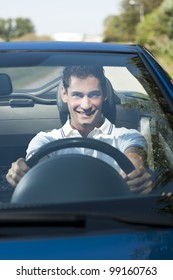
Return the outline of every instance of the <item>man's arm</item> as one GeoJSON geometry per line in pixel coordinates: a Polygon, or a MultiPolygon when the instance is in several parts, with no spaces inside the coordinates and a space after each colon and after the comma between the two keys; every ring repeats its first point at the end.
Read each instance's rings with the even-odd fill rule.
{"type": "Polygon", "coordinates": [[[149,169],[147,161],[147,155],[143,148],[137,147],[133,147],[126,149],[125,154],[134,165],[135,166],[135,170],[129,174],[122,174],[123,178],[127,181],[127,183],[129,186],[130,190],[134,192],[146,194],[151,192],[154,184],[152,177],[152,171],[149,169]]]}

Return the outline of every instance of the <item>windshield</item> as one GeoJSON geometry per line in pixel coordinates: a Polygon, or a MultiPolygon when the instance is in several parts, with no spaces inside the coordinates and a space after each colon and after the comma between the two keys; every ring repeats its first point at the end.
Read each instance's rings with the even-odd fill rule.
{"type": "MultiPolygon", "coordinates": [[[[137,53],[75,52],[23,52],[17,51],[13,52],[0,53],[0,75],[8,75],[11,82],[10,92],[4,93],[4,84],[1,85],[0,99],[1,111],[0,143],[1,157],[0,162],[1,166],[0,197],[1,203],[18,204],[56,204],[101,201],[128,199],[138,199],[150,197],[157,194],[161,197],[173,190],[173,131],[172,114],[170,110],[170,104],[156,74],[151,69],[147,62],[143,61],[137,53]],[[84,139],[82,143],[75,142],[52,148],[35,160],[33,167],[29,166],[29,170],[16,186],[12,186],[6,178],[10,166],[20,158],[29,160],[44,146],[54,141],[62,140],[67,138],[84,139]],[[146,157],[144,166],[152,181],[152,185],[149,190],[145,191],[142,185],[147,183],[143,181],[136,187],[128,184],[127,171],[132,172],[127,161],[120,155],[111,156],[115,153],[107,147],[102,147],[102,143],[117,149],[128,158],[134,152],[133,148],[140,150],[141,159],[146,157]],[[69,78],[69,83],[65,89],[63,76],[67,68],[67,76],[70,67],[102,68],[106,81],[104,91],[97,77],[92,74],[81,76],[74,74],[69,78]],[[86,83],[83,90],[81,82],[88,82],[90,86],[86,83]],[[49,192],[53,193],[50,199],[49,192]],[[34,197],[39,197],[38,202],[34,197]],[[24,193],[21,197],[19,193],[24,193]]],[[[134,165],[135,160],[131,160],[134,165]]]]}

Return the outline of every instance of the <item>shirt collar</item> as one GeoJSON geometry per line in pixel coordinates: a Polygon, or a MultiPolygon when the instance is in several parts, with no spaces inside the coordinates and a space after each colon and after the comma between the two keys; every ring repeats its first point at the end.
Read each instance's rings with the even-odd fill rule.
{"type": "Polygon", "coordinates": [[[77,134],[78,131],[72,128],[70,124],[70,120],[68,119],[62,128],[63,129],[63,133],[66,139],[67,136],[67,138],[75,134],[77,134]]]}
{"type": "MultiPolygon", "coordinates": [[[[78,131],[77,130],[72,128],[70,124],[70,120],[68,119],[62,128],[63,129],[63,133],[66,139],[67,138],[71,136],[80,135],[78,131]]],[[[104,123],[100,126],[102,127],[96,128],[92,131],[94,132],[95,131],[100,131],[100,133],[105,134],[110,134],[112,127],[113,126],[107,118],[105,118],[104,123]]]]}
{"type": "Polygon", "coordinates": [[[107,135],[108,134],[109,134],[112,129],[113,125],[106,117],[104,121],[104,122],[100,128],[99,128],[102,133],[107,135]]]}

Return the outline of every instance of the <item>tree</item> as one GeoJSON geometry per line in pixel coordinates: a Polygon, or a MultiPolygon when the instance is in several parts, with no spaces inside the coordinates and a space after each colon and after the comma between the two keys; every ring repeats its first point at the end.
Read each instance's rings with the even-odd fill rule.
{"type": "Polygon", "coordinates": [[[172,0],[165,0],[161,6],[162,9],[164,14],[165,14],[165,20],[167,24],[167,33],[170,39],[171,38],[173,41],[173,4],[172,0]]]}
{"type": "Polygon", "coordinates": [[[116,39],[115,32],[118,34],[118,41],[122,41],[131,42],[135,41],[136,37],[137,27],[139,23],[143,21],[144,17],[151,12],[160,5],[163,1],[164,0],[122,0],[121,6],[121,10],[122,10],[121,14],[117,16],[112,16],[112,20],[109,19],[109,24],[107,24],[108,22],[108,18],[104,23],[104,30],[103,34],[104,38],[104,41],[109,41],[109,38],[111,39],[110,41],[112,41],[112,37],[116,39]],[[106,35],[109,34],[109,36],[106,35]],[[119,25],[118,23],[119,20],[119,25]]]}
{"type": "Polygon", "coordinates": [[[109,16],[105,19],[104,24],[105,28],[104,37],[104,42],[118,42],[122,41],[122,36],[123,32],[122,27],[122,20],[121,16],[109,16]]]}
{"type": "Polygon", "coordinates": [[[173,0],[122,0],[121,6],[122,8],[121,12],[119,15],[107,17],[104,22],[103,41],[108,42],[136,42],[141,44],[147,47],[160,61],[168,70],[171,76],[173,75],[172,65],[173,59],[173,0]]]}
{"type": "Polygon", "coordinates": [[[151,13],[146,16],[143,22],[140,23],[137,28],[137,33],[136,38],[137,42],[149,48],[156,56],[163,57],[167,60],[169,64],[173,59],[173,11],[172,0],[164,0],[164,2],[156,9],[151,13]]]}
{"type": "Polygon", "coordinates": [[[144,15],[145,15],[149,13],[155,9],[159,6],[161,5],[161,3],[165,0],[122,0],[122,5],[121,3],[122,8],[122,12],[129,12],[127,11],[131,8],[130,7],[138,11],[138,15],[140,11],[140,9],[143,5],[143,9],[144,15]]]}
{"type": "Polygon", "coordinates": [[[173,10],[172,3],[171,5],[172,0],[165,0],[160,6],[151,13],[146,16],[143,22],[140,23],[137,28],[137,36],[136,38],[139,43],[144,44],[148,44],[152,45],[159,41],[163,41],[163,36],[164,38],[164,44],[167,37],[167,42],[169,39],[173,39],[173,20],[172,16],[173,14],[173,10]]]}
{"type": "Polygon", "coordinates": [[[6,20],[1,18],[0,21],[0,36],[3,40],[8,41],[10,41],[16,38],[29,33],[34,33],[35,31],[34,25],[32,23],[30,19],[26,18],[20,18],[20,17],[15,19],[9,18],[6,20]]]}
{"type": "Polygon", "coordinates": [[[160,12],[158,9],[153,12],[154,13],[149,14],[145,17],[144,21],[140,23],[139,24],[137,28],[136,37],[136,41],[141,44],[144,45],[150,45],[151,47],[155,45],[155,39],[157,35],[156,35],[158,30],[159,33],[159,29],[160,23],[158,27],[158,22],[160,19],[160,12]]]}

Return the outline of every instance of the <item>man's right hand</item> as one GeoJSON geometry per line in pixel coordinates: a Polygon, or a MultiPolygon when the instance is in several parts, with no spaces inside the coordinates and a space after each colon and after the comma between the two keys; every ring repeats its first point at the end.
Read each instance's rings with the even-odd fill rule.
{"type": "Polygon", "coordinates": [[[16,187],[19,182],[24,175],[26,174],[29,169],[30,169],[26,163],[25,159],[23,158],[19,158],[16,162],[12,163],[11,167],[8,172],[6,176],[7,181],[14,187],[16,187]]]}

